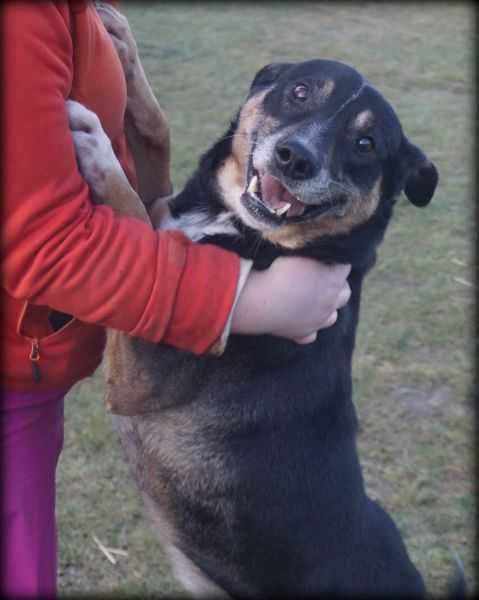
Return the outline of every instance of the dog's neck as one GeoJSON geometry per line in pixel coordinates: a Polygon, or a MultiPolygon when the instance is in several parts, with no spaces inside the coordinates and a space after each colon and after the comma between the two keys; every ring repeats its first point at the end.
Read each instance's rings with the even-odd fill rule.
{"type": "Polygon", "coordinates": [[[227,133],[201,157],[198,169],[187,182],[184,188],[170,203],[171,212],[174,220],[178,220],[194,240],[203,243],[212,243],[233,251],[244,258],[253,259],[255,269],[266,269],[278,256],[291,255],[298,255],[310,257],[329,263],[350,263],[354,269],[364,273],[372,267],[375,261],[377,247],[381,242],[392,213],[392,202],[380,202],[377,210],[369,222],[359,226],[347,234],[324,236],[300,248],[291,249],[276,245],[261,237],[260,232],[245,225],[241,220],[226,209],[218,189],[216,176],[219,169],[231,152],[233,134],[235,130],[234,121],[227,133]]]}

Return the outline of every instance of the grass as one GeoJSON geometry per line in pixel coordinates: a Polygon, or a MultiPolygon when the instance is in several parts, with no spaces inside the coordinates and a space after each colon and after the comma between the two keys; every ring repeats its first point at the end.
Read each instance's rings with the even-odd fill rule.
{"type": "MultiPolygon", "coordinates": [[[[200,153],[223,132],[245,95],[255,72],[267,62],[300,60],[317,57],[332,58],[354,65],[389,98],[400,116],[407,135],[436,161],[442,181],[429,208],[420,210],[402,200],[379,255],[378,264],[366,281],[354,366],[355,396],[361,423],[360,451],[369,493],[387,507],[402,530],[407,546],[433,594],[441,594],[453,567],[451,548],[463,559],[469,587],[475,590],[472,366],[473,281],[472,126],[473,9],[471,4],[447,3],[201,3],[124,4],[149,78],[169,117],[172,126],[174,182],[178,188],[192,170],[200,153]]],[[[99,374],[75,387],[68,397],[66,412],[66,444],[58,474],[58,513],[60,533],[60,591],[65,595],[91,592],[116,595],[170,596],[180,591],[170,576],[158,543],[142,515],[141,504],[126,471],[119,448],[102,406],[102,382],[99,374]],[[113,566],[98,549],[93,534],[107,546],[128,550],[128,557],[118,556],[113,566]]]]}

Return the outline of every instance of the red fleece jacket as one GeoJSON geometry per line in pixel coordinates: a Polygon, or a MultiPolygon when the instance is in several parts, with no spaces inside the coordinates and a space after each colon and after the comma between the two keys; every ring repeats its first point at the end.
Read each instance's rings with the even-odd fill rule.
{"type": "Polygon", "coordinates": [[[104,327],[115,328],[151,341],[160,341],[198,353],[207,351],[221,335],[234,300],[239,272],[239,257],[213,246],[192,244],[181,232],[156,232],[137,219],[116,217],[109,207],[92,205],[88,188],[78,170],[64,103],[67,98],[76,99],[97,113],[131,182],[135,183],[133,163],[122,126],[126,104],[126,89],[122,68],[114,48],[92,4],[81,2],[7,2],[2,5],[3,66],[2,107],[2,275],[2,352],[3,388],[18,390],[62,389],[91,374],[100,362],[104,343],[104,327]],[[47,317],[52,308],[76,317],[60,330],[54,331],[47,317]]]}

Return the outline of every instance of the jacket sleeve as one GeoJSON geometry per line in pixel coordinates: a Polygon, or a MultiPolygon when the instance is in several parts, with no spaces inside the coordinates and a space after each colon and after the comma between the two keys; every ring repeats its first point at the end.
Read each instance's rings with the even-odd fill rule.
{"type": "Polygon", "coordinates": [[[72,80],[72,42],[65,11],[55,2],[28,3],[12,2],[3,7],[4,82],[2,109],[2,171],[4,175],[2,253],[3,269],[2,284],[10,295],[72,314],[83,321],[121,330],[151,341],[161,341],[196,352],[205,352],[221,337],[235,298],[239,273],[239,257],[214,246],[192,244],[181,232],[157,232],[135,219],[116,217],[108,206],[92,206],[88,189],[78,170],[64,104],[70,93],[72,80]]]}

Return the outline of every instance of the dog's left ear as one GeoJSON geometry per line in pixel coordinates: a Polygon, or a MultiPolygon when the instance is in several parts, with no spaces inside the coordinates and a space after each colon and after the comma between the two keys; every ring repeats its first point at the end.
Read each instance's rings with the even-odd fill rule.
{"type": "Polygon", "coordinates": [[[260,87],[267,86],[275,82],[282,73],[292,66],[292,63],[270,63],[262,68],[257,72],[251,85],[251,91],[255,88],[260,87]]]}
{"type": "Polygon", "coordinates": [[[405,176],[403,189],[406,196],[415,206],[422,207],[426,206],[431,200],[436,189],[439,178],[438,172],[435,166],[419,148],[405,139],[402,159],[403,163],[405,176]]]}

